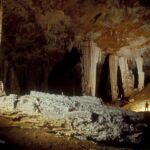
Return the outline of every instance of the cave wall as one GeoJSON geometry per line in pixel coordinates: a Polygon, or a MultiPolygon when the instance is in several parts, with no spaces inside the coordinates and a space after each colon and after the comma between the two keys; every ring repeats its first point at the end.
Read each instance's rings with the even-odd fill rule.
{"type": "MultiPolygon", "coordinates": [[[[1,43],[2,35],[2,1],[0,0],[0,69],[2,73],[2,70],[3,67],[2,62],[2,57],[3,59],[2,52],[2,47],[1,43]]],[[[0,75],[0,79],[2,79],[2,74],[1,72],[0,75]]]]}
{"type": "Polygon", "coordinates": [[[0,43],[1,45],[1,41],[2,29],[2,11],[3,13],[2,8],[2,1],[0,0],[0,43]]]}
{"type": "MultiPolygon", "coordinates": [[[[71,30],[69,17],[66,16],[63,11],[58,10],[57,7],[55,10],[48,1],[39,1],[31,0],[25,1],[11,0],[7,0],[3,2],[3,14],[4,12],[3,21],[3,31],[2,46],[3,44],[2,54],[4,55],[3,66],[4,64],[3,76],[3,80],[5,85],[8,92],[22,93],[29,92],[29,90],[36,90],[49,91],[48,86],[48,78],[54,66],[62,60],[66,52],[73,47],[68,47],[70,42],[74,35],[71,30]]],[[[76,68],[75,73],[78,77],[78,72],[76,68]]]]}
{"type": "MultiPolygon", "coordinates": [[[[67,86],[72,85],[72,90],[75,87],[82,90],[85,95],[98,95],[97,88],[102,76],[100,73],[104,60],[106,56],[117,56],[119,62],[120,58],[135,61],[139,58],[143,58],[143,66],[139,68],[138,73],[142,77],[140,81],[140,91],[143,86],[143,77],[144,75],[147,83],[149,82],[150,72],[149,74],[150,66],[150,49],[150,22],[149,18],[150,14],[149,4],[149,0],[104,0],[37,0],[39,1],[31,0],[5,0],[3,3],[3,15],[2,48],[1,53],[2,59],[2,75],[1,79],[6,87],[7,92],[23,93],[33,90],[49,91],[49,84],[54,84],[49,81],[49,77],[57,65],[64,60],[67,53],[70,53],[73,47],[77,48],[81,56],[81,65],[79,60],[77,65],[73,66],[71,71],[68,71],[68,75],[62,80],[66,80],[62,84],[68,83],[67,86]],[[87,49],[85,40],[88,36],[89,40],[90,45],[87,49]],[[98,66],[102,66],[99,69],[98,66]],[[97,57],[100,55],[101,58],[97,57]]],[[[117,88],[116,70],[114,73],[114,65],[118,66],[113,62],[110,67],[111,89],[116,89],[111,93],[118,93],[117,88]]],[[[130,87],[133,87],[133,83],[132,74],[129,73],[128,76],[130,87]]],[[[61,93],[63,86],[56,92],[61,93]]],[[[117,94],[111,95],[115,100],[117,94]]],[[[125,84],[126,80],[124,80],[123,85],[125,91],[125,84]]],[[[128,65],[129,69],[133,66],[129,63],[128,65]]],[[[123,71],[121,64],[120,66],[121,70],[123,71]]],[[[121,75],[123,79],[123,73],[121,75]]]]}

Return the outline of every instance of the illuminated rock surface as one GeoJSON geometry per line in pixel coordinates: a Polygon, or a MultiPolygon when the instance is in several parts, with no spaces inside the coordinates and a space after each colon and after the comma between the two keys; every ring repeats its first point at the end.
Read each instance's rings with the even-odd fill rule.
{"type": "Polygon", "coordinates": [[[150,84],[148,84],[141,92],[137,94],[132,96],[131,98],[130,96],[129,103],[123,107],[127,110],[131,110],[133,111],[140,112],[145,111],[145,103],[148,102],[149,104],[148,112],[149,110],[150,112],[150,84]]]}
{"type": "MultiPolygon", "coordinates": [[[[48,80],[54,73],[58,73],[57,76],[63,78],[64,83],[54,82],[55,87],[54,91],[60,94],[63,89],[66,94],[71,95],[73,90],[77,91],[78,95],[98,95],[97,91],[97,82],[101,82],[101,69],[103,66],[103,61],[110,55],[117,56],[119,60],[123,60],[120,64],[121,74],[123,85],[124,95],[127,97],[133,94],[135,90],[140,91],[144,86],[144,78],[146,85],[149,81],[150,59],[150,19],[150,5],[149,0],[95,0],[41,0],[37,1],[33,0],[20,1],[16,0],[4,0],[0,14],[3,9],[3,21],[0,17],[3,25],[2,38],[2,49],[1,53],[2,61],[2,75],[1,79],[6,87],[6,92],[10,93],[14,92],[20,94],[24,94],[32,90],[43,91],[53,91],[52,79],[48,80]],[[57,68],[62,62],[61,60],[64,58],[66,53],[71,52],[74,46],[79,54],[79,57],[75,63],[69,68],[66,67],[63,71],[55,71],[63,66],[57,68]],[[138,70],[138,78],[133,72],[134,68],[138,70]],[[138,79],[138,88],[134,86],[134,81],[138,79]],[[100,63],[101,68],[96,67],[100,63]],[[88,39],[87,44],[85,41],[88,39]],[[67,76],[65,79],[62,77],[67,76]]],[[[116,80],[117,69],[111,66],[110,70],[111,74],[111,79],[112,99],[115,101],[118,95],[116,80]]],[[[72,62],[65,61],[65,67],[72,62]]]]}
{"type": "Polygon", "coordinates": [[[134,144],[138,144],[142,143],[145,135],[149,133],[149,122],[143,113],[128,112],[114,107],[104,105],[101,99],[98,99],[94,97],[89,97],[85,96],[81,97],[70,97],[62,95],[57,95],[38,92],[31,91],[30,95],[26,95],[19,97],[17,95],[13,95],[0,97],[0,108],[5,112],[15,112],[20,111],[30,116],[34,115],[40,116],[44,119],[48,120],[49,125],[52,127],[54,132],[59,135],[66,135],[73,136],[80,139],[90,139],[99,142],[113,143],[111,142],[119,143],[134,144]]]}

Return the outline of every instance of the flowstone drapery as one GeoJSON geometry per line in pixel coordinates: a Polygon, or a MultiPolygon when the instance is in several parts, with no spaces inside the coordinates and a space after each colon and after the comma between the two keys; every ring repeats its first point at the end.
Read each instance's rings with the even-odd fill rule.
{"type": "Polygon", "coordinates": [[[121,77],[122,87],[124,92],[124,96],[127,97],[131,96],[134,92],[135,91],[141,91],[143,89],[144,85],[144,79],[143,64],[143,60],[141,56],[134,58],[132,58],[132,59],[126,56],[121,56],[113,55],[113,54],[109,56],[109,64],[110,76],[111,88],[112,100],[116,100],[117,99],[119,94],[118,91],[119,88],[117,83],[118,79],[117,81],[118,75],[117,77],[118,66],[119,66],[121,73],[121,77]],[[135,78],[137,78],[133,72],[133,68],[134,68],[137,67],[138,79],[138,89],[135,88],[135,78]],[[137,64],[133,67],[131,63],[132,62],[137,64]]]}
{"type": "Polygon", "coordinates": [[[96,83],[97,65],[99,61],[100,63],[101,57],[101,53],[100,48],[97,47],[96,43],[94,43],[91,39],[87,39],[83,41],[82,48],[82,56],[81,60],[82,68],[82,90],[83,94],[88,95],[90,95],[95,96],[96,92],[96,83]]]}
{"type": "Polygon", "coordinates": [[[144,78],[143,65],[143,61],[142,57],[137,57],[136,60],[137,67],[138,73],[138,89],[140,92],[143,88],[144,86],[144,78]]]}
{"type": "Polygon", "coordinates": [[[116,100],[118,96],[118,90],[117,81],[117,77],[118,63],[118,56],[112,55],[109,57],[109,64],[110,76],[111,88],[112,100],[116,100]]]}
{"type": "Polygon", "coordinates": [[[133,91],[134,87],[134,76],[131,70],[129,70],[128,62],[128,58],[126,57],[120,57],[119,60],[119,66],[121,71],[121,75],[123,86],[124,92],[124,96],[127,97],[131,95],[133,91]]]}

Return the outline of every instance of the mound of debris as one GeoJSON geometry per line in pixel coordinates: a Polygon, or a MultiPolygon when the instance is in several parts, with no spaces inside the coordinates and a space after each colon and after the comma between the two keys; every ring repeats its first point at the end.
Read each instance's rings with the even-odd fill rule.
{"type": "Polygon", "coordinates": [[[39,92],[31,91],[29,95],[20,96],[12,94],[8,96],[4,96],[0,97],[0,109],[6,112],[21,112],[30,116],[35,115],[39,116],[48,121],[49,125],[54,132],[59,135],[63,135],[72,136],[81,139],[81,140],[86,139],[90,139],[99,142],[113,143],[124,144],[140,144],[144,142],[145,134],[150,135],[149,131],[149,112],[146,116],[145,113],[128,112],[119,108],[104,105],[102,99],[94,97],[85,96],[77,97],[79,96],[70,97],[62,95],[57,95],[39,92]]]}

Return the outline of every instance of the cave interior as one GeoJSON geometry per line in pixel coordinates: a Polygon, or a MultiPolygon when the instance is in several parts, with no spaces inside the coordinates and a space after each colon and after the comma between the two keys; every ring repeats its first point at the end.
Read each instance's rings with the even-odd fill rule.
{"type": "Polygon", "coordinates": [[[125,100],[127,104],[130,99],[144,90],[150,83],[150,0],[25,0],[1,0],[0,5],[0,89],[1,95],[17,94],[21,96],[28,94],[32,91],[36,91],[67,96],[90,96],[100,98],[108,104],[117,104],[119,100],[125,100]]]}

